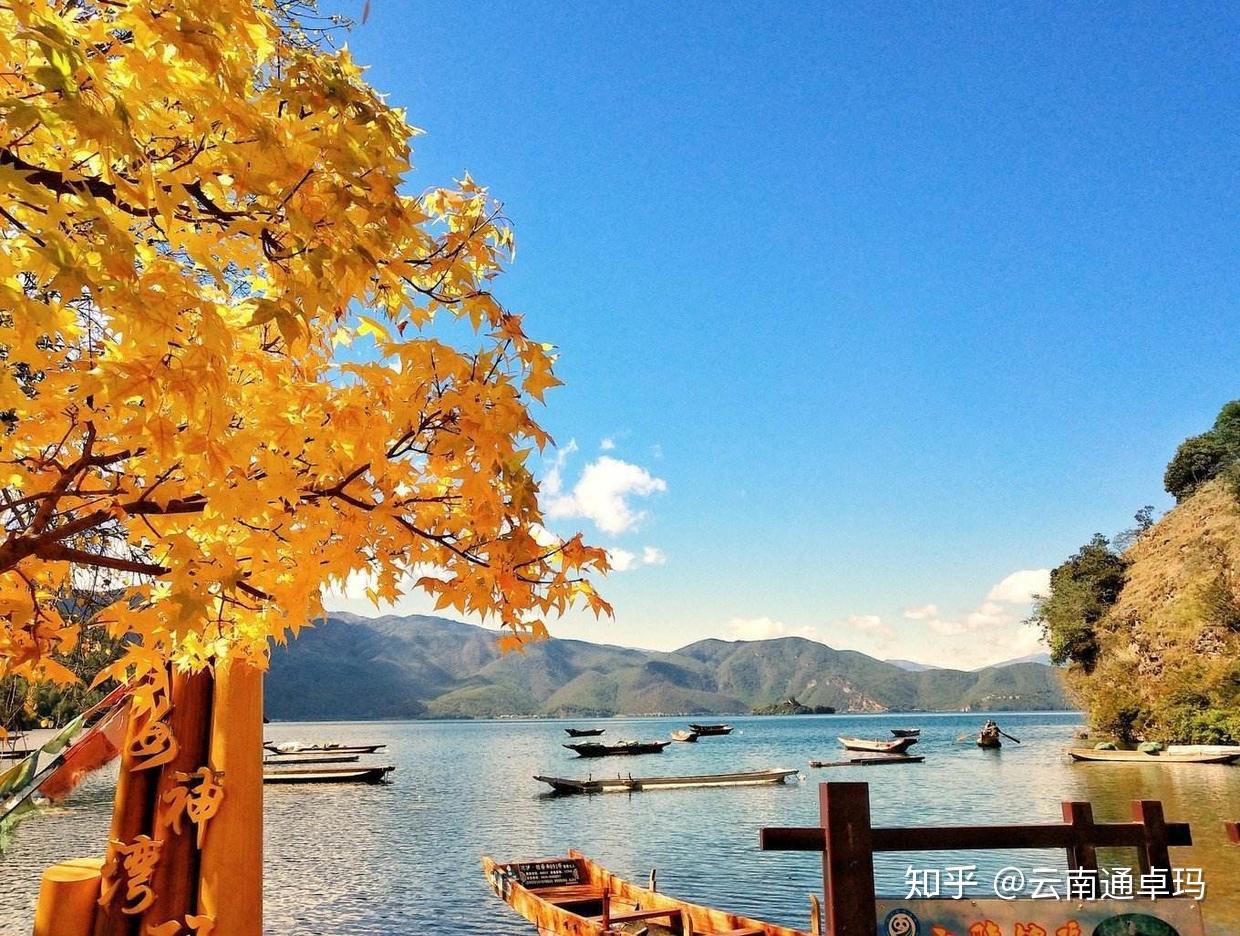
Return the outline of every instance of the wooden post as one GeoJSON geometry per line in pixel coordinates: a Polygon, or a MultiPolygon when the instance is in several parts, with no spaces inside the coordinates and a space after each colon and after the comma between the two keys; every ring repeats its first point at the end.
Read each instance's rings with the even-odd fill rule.
{"type": "Polygon", "coordinates": [[[34,936],[91,936],[94,928],[100,890],[102,860],[97,858],[72,860],[48,867],[42,877],[33,929],[34,936]]]}
{"type": "MultiPolygon", "coordinates": [[[[172,709],[168,717],[169,726],[178,743],[177,755],[162,767],[156,792],[155,817],[159,817],[161,810],[160,797],[180,784],[175,775],[192,773],[208,763],[211,727],[212,675],[207,669],[194,674],[174,672],[171,683],[172,709]]],[[[163,841],[152,881],[155,898],[143,916],[143,924],[158,926],[172,919],[180,920],[196,911],[199,864],[199,856],[196,843],[197,827],[187,818],[182,818],[180,835],[166,827],[157,828],[154,835],[163,841]]]]}
{"type": "Polygon", "coordinates": [[[824,854],[824,892],[826,900],[826,928],[830,936],[873,936],[877,928],[870,811],[867,783],[821,783],[819,789],[821,824],[825,832],[827,848],[824,854]]]}
{"type": "Polygon", "coordinates": [[[238,661],[216,668],[212,715],[210,767],[223,773],[224,799],[211,823],[200,858],[198,912],[214,919],[214,932],[228,936],[262,936],[262,842],[263,838],[262,789],[262,671],[238,661]]]}
{"type": "Polygon", "coordinates": [[[1167,896],[1171,896],[1173,892],[1170,879],[1171,863],[1168,848],[1168,835],[1161,802],[1148,800],[1137,800],[1132,803],[1132,817],[1144,826],[1145,840],[1143,846],[1138,848],[1138,860],[1143,875],[1155,870],[1162,870],[1167,877],[1160,891],[1167,896]]]}
{"type": "Polygon", "coordinates": [[[1067,848],[1068,869],[1098,871],[1096,849],[1091,843],[1094,836],[1094,823],[1091,804],[1087,802],[1079,802],[1063,801],[1062,806],[1062,813],[1064,821],[1071,826],[1073,831],[1077,836],[1075,843],[1067,848]]]}
{"type": "MultiPolygon", "coordinates": [[[[159,771],[153,769],[133,770],[134,761],[129,752],[130,745],[141,735],[149,720],[149,713],[137,717],[131,708],[121,757],[108,842],[104,848],[110,850],[112,842],[130,843],[140,835],[149,834],[152,827],[155,795],[159,771]]],[[[139,936],[141,920],[138,916],[124,914],[121,909],[125,901],[125,889],[121,886],[107,903],[101,905],[95,917],[94,936],[139,936]]]]}

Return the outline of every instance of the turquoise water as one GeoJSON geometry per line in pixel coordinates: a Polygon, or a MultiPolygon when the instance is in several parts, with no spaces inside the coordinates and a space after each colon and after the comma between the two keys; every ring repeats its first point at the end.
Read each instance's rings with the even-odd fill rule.
{"type": "MultiPolygon", "coordinates": [[[[562,747],[565,725],[586,726],[590,721],[526,720],[268,725],[267,737],[274,740],[382,742],[390,746],[378,759],[397,765],[392,784],[376,787],[266,787],[266,931],[277,936],[447,933],[480,936],[530,936],[533,930],[489,893],[479,872],[479,858],[555,855],[575,847],[623,875],[641,881],[657,866],[661,889],[677,896],[789,925],[806,927],[809,893],[821,888],[821,865],[815,854],[759,852],[758,829],[765,825],[816,825],[818,780],[868,781],[875,825],[1059,822],[1061,799],[1091,800],[1099,820],[1127,820],[1130,799],[1163,799],[1168,819],[1192,822],[1197,845],[1172,852],[1177,865],[1203,868],[1209,890],[1204,904],[1212,932],[1240,932],[1240,849],[1226,845],[1221,819],[1240,819],[1240,767],[1071,764],[1062,754],[1081,718],[1076,714],[1002,714],[998,723],[1023,742],[992,753],[955,740],[983,723],[985,714],[820,716],[731,719],[735,734],[672,746],[660,755],[583,761],[562,747]],[[800,767],[806,780],[783,787],[675,790],[587,797],[547,798],[531,775],[587,776],[709,773],[771,766],[800,767]],[[809,759],[838,759],[840,734],[880,737],[905,724],[922,726],[922,765],[812,770],[809,759]]],[[[92,778],[65,806],[32,817],[19,826],[7,854],[0,858],[0,933],[27,934],[41,869],[54,861],[103,851],[114,773],[92,778]]],[[[877,868],[880,893],[903,896],[906,866],[941,867],[964,859],[979,864],[978,881],[1005,865],[1063,867],[1062,855],[1051,852],[881,857],[877,868]]],[[[606,739],[664,738],[687,719],[602,719],[606,739]]]]}

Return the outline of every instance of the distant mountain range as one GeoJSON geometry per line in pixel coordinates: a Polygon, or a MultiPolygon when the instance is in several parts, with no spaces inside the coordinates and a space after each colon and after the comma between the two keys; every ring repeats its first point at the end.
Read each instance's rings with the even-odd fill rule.
{"type": "Polygon", "coordinates": [[[855,651],[841,651],[797,636],[757,641],[703,640],[669,654],[558,638],[533,644],[523,653],[499,654],[495,631],[442,618],[427,616],[365,618],[340,612],[273,652],[266,688],[266,714],[275,719],[300,720],[547,715],[599,717],[617,714],[741,714],[792,696],[807,706],[830,706],[841,712],[960,710],[1042,710],[1068,707],[1057,669],[1034,662],[1020,662],[968,672],[936,668],[913,672],[855,651]]]}
{"type": "MultiPolygon", "coordinates": [[[[974,672],[989,668],[1000,668],[1023,663],[1035,663],[1047,666],[1052,666],[1050,653],[1043,651],[1005,661],[980,668],[974,672]]],[[[910,672],[924,672],[930,670],[942,669],[935,666],[902,659],[890,659],[885,662],[910,672]]]]}

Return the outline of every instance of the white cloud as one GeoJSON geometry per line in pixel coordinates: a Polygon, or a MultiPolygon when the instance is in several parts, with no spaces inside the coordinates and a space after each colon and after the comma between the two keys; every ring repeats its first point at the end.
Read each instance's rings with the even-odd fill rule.
{"type": "MultiPolygon", "coordinates": [[[[904,617],[921,625],[923,639],[934,634],[925,643],[924,661],[957,668],[970,668],[1030,654],[1045,649],[1040,628],[1023,624],[1034,596],[1049,591],[1049,569],[1014,571],[989,589],[984,599],[975,609],[961,616],[942,616],[937,605],[929,604],[905,608],[904,617]]],[[[919,642],[915,636],[909,644],[915,647],[919,642]]]]}
{"type": "Polygon", "coordinates": [[[613,571],[618,572],[623,572],[632,569],[638,558],[634,553],[617,547],[607,548],[608,560],[613,571]]]}
{"type": "Polygon", "coordinates": [[[766,616],[750,618],[732,618],[727,625],[726,634],[729,638],[737,640],[763,640],[791,636],[796,636],[816,640],[817,636],[815,629],[811,627],[792,628],[779,621],[766,616]]]}
{"type": "Polygon", "coordinates": [[[1050,588],[1050,569],[1037,569],[1035,570],[1020,570],[1009,575],[992,587],[986,597],[987,601],[1014,604],[1026,605],[1032,602],[1035,596],[1047,594],[1050,588]]]}
{"type": "Polygon", "coordinates": [[[563,488],[563,469],[567,461],[578,449],[575,439],[570,439],[566,446],[557,450],[555,457],[545,474],[540,486],[542,493],[550,497],[559,495],[563,488]]]}
{"type": "Polygon", "coordinates": [[[613,572],[626,572],[644,566],[662,565],[666,563],[666,555],[659,547],[645,546],[640,554],[618,547],[611,547],[607,548],[609,562],[613,572]]]}
{"type": "Polygon", "coordinates": [[[635,510],[629,503],[630,498],[647,496],[667,490],[666,482],[652,475],[643,467],[608,456],[602,456],[586,466],[571,492],[561,494],[560,459],[554,469],[556,486],[554,490],[548,488],[546,478],[543,488],[550,496],[546,504],[547,516],[555,518],[583,517],[592,521],[601,531],[614,535],[628,532],[636,528],[647,516],[645,511],[635,510]]]}
{"type": "Polygon", "coordinates": [[[887,638],[894,636],[892,629],[882,621],[878,615],[870,614],[854,614],[849,617],[845,623],[849,628],[860,633],[887,638]]]}
{"type": "Polygon", "coordinates": [[[662,565],[666,564],[667,558],[665,553],[662,549],[652,546],[647,546],[643,548],[642,559],[643,563],[647,565],[662,565]]]}
{"type": "Polygon", "coordinates": [[[609,437],[604,437],[600,443],[600,449],[604,451],[610,451],[615,449],[616,444],[613,438],[609,437]]]}

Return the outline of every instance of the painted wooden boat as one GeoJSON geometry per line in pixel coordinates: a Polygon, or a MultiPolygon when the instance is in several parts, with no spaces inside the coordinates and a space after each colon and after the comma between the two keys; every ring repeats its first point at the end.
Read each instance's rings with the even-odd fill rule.
{"type": "Polygon", "coordinates": [[[1134,750],[1103,750],[1079,748],[1071,748],[1066,751],[1073,760],[1093,762],[1155,763],[1168,764],[1172,763],[1189,764],[1229,764],[1240,761],[1240,751],[1232,752],[1172,752],[1164,751],[1148,753],[1134,750]]]}
{"type": "Polygon", "coordinates": [[[690,723],[689,727],[700,736],[706,736],[725,735],[729,734],[734,730],[732,726],[727,724],[702,724],[690,723]]]}
{"type": "Polygon", "coordinates": [[[921,732],[921,728],[892,728],[894,729],[889,729],[891,734],[896,738],[915,737],[919,737],[921,732]]]}
{"type": "Polygon", "coordinates": [[[573,850],[565,857],[499,864],[489,857],[482,857],[483,872],[492,890],[514,910],[537,927],[539,936],[600,936],[639,931],[626,925],[641,924],[649,933],[682,936],[810,936],[807,931],[793,929],[682,901],[625,880],[573,850]]]}
{"type": "Polygon", "coordinates": [[[917,743],[918,739],[909,737],[890,740],[878,740],[847,737],[839,737],[838,740],[845,749],[849,750],[888,754],[902,754],[912,745],[917,743]]]}
{"type": "Polygon", "coordinates": [[[626,777],[605,778],[581,780],[543,776],[535,776],[536,780],[550,785],[556,793],[573,794],[590,794],[610,792],[634,792],[653,789],[668,789],[702,787],[749,786],[781,784],[799,772],[794,769],[772,768],[764,770],[708,775],[646,777],[642,778],[626,777]]]}
{"type": "Polygon", "coordinates": [[[334,766],[289,768],[281,767],[274,768],[265,766],[263,773],[263,782],[269,784],[349,783],[360,783],[375,784],[384,782],[388,773],[392,772],[395,768],[389,765],[372,766],[363,765],[347,767],[334,766]]]}
{"type": "Polygon", "coordinates": [[[585,742],[562,745],[583,757],[598,757],[618,755],[636,755],[662,752],[666,747],[670,745],[672,741],[624,741],[613,744],[606,744],[595,742],[585,742]]]}
{"type": "Polygon", "coordinates": [[[698,741],[699,736],[697,732],[690,730],[681,729],[672,731],[670,735],[673,741],[689,743],[693,743],[698,741]]]}
{"type": "Polygon", "coordinates": [[[305,755],[298,754],[282,755],[271,755],[264,758],[263,762],[264,766],[288,766],[314,764],[333,764],[357,762],[361,756],[357,754],[316,754],[312,753],[305,755]]]}
{"type": "Polygon", "coordinates": [[[876,755],[853,757],[838,761],[830,761],[810,760],[809,765],[815,768],[843,766],[868,766],[888,764],[913,763],[923,763],[926,757],[919,755],[876,755]]]}
{"type": "Polygon", "coordinates": [[[997,749],[1002,747],[1002,742],[1000,736],[996,733],[990,733],[982,732],[978,737],[976,742],[978,746],[982,748],[997,749]]]}
{"type": "Polygon", "coordinates": [[[602,735],[606,729],[587,729],[565,728],[566,733],[571,737],[596,737],[602,735]]]}
{"type": "Polygon", "coordinates": [[[334,743],[318,744],[306,744],[299,742],[287,742],[279,743],[265,742],[264,747],[273,754],[305,754],[320,753],[343,754],[370,754],[386,748],[386,744],[351,745],[334,743]]]}

